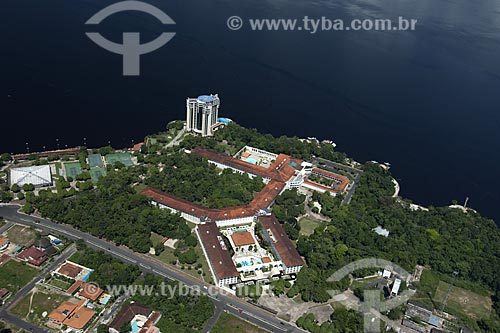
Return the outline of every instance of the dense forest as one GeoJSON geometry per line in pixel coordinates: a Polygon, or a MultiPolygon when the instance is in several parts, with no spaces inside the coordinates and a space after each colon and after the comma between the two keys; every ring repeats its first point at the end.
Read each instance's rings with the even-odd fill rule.
{"type": "Polygon", "coordinates": [[[218,144],[218,142],[229,142],[231,146],[240,148],[246,145],[276,153],[283,153],[298,158],[306,160],[310,159],[312,155],[321,157],[338,162],[343,162],[347,156],[343,153],[335,151],[333,145],[329,144],[323,144],[319,145],[306,142],[293,137],[282,136],[278,138],[274,137],[270,134],[263,134],[254,129],[245,128],[235,123],[231,123],[222,129],[215,132],[214,140],[208,140],[205,138],[191,136],[186,138],[182,144],[186,148],[194,148],[200,146],[207,148],[216,149],[224,152],[223,145],[218,144]]]}
{"type": "Polygon", "coordinates": [[[77,241],[77,247],[78,251],[69,259],[74,262],[94,270],[91,275],[89,281],[103,287],[110,285],[132,285],[141,273],[137,266],[129,265],[102,252],[93,250],[87,247],[83,241],[77,241]]]}
{"type": "Polygon", "coordinates": [[[147,252],[152,245],[149,236],[152,231],[161,235],[171,238],[183,239],[190,235],[190,229],[186,223],[180,216],[172,214],[167,210],[162,210],[151,205],[148,199],[135,193],[134,189],[130,186],[133,178],[127,170],[111,171],[107,176],[100,179],[95,190],[79,192],[76,196],[68,198],[46,191],[41,191],[38,197],[33,196],[29,201],[38,209],[42,216],[61,223],[66,223],[93,235],[111,240],[118,244],[123,244],[138,252],[147,252]]]}
{"type": "Polygon", "coordinates": [[[291,190],[287,190],[277,197],[272,209],[273,213],[282,224],[285,231],[290,238],[290,239],[295,240],[299,238],[300,227],[297,218],[305,213],[304,205],[305,195],[299,194],[295,188],[291,190]]]}
{"type": "Polygon", "coordinates": [[[192,154],[175,152],[165,156],[161,161],[162,165],[162,169],[152,167],[148,176],[145,181],[146,184],[152,187],[172,194],[187,200],[198,203],[209,208],[219,208],[242,205],[250,202],[253,198],[255,192],[259,192],[264,186],[261,176],[251,179],[246,175],[234,172],[230,169],[226,169],[221,172],[216,167],[200,157],[192,154]]]}
{"type": "MultiPolygon", "coordinates": [[[[496,294],[492,298],[499,312],[498,293],[500,286],[498,275],[500,268],[500,232],[494,222],[473,212],[465,213],[458,209],[432,207],[428,210],[411,210],[408,202],[392,198],[393,190],[390,174],[376,164],[368,163],[364,168],[362,179],[351,204],[339,208],[328,213],[332,220],[323,228],[319,228],[309,237],[300,237],[297,243],[297,249],[305,257],[308,267],[300,273],[297,282],[289,292],[292,296],[300,292],[305,300],[323,301],[328,298],[326,291],[329,287],[325,281],[334,271],[350,262],[363,258],[373,257],[384,258],[402,266],[409,272],[413,272],[417,264],[425,266],[445,276],[451,276],[454,271],[459,271],[460,280],[473,283],[496,294]],[[379,225],[389,230],[391,234],[387,238],[377,234],[371,230],[379,225]]],[[[479,327],[487,325],[491,328],[495,323],[479,322],[479,327]]]]}

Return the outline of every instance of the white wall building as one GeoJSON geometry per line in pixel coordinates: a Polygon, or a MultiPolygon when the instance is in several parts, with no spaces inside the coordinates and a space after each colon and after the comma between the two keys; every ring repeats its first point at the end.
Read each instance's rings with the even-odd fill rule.
{"type": "Polygon", "coordinates": [[[213,95],[202,95],[196,98],[188,98],[186,102],[186,129],[202,135],[203,136],[209,136],[213,135],[213,127],[217,122],[220,104],[220,100],[217,94],[213,95]]]}
{"type": "Polygon", "coordinates": [[[10,186],[16,184],[21,187],[25,184],[32,184],[36,187],[51,186],[52,184],[52,178],[49,164],[40,166],[36,166],[15,168],[10,170],[10,186]]]}

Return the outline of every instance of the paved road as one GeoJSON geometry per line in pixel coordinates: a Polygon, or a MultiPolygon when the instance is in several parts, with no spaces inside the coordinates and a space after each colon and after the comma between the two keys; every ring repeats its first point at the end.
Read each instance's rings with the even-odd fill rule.
{"type": "Polygon", "coordinates": [[[355,179],[353,184],[349,190],[348,190],[347,194],[344,198],[341,204],[341,205],[350,204],[350,203],[355,192],[357,186],[360,180],[362,172],[358,173],[355,179]]]}
{"type": "MultiPolygon", "coordinates": [[[[0,209],[0,216],[4,216],[8,221],[47,230],[53,233],[61,235],[73,240],[82,239],[91,248],[103,251],[121,260],[126,263],[138,265],[144,272],[150,273],[181,282],[188,286],[203,290],[203,287],[211,286],[187,274],[180,270],[157,261],[150,257],[133,252],[126,248],[116,246],[109,242],[90,235],[75,229],[68,225],[58,224],[42,218],[34,217],[17,212],[18,206],[2,206],[0,209]]],[[[220,290],[220,293],[216,297],[210,296],[216,305],[256,325],[273,332],[306,332],[284,321],[282,321],[272,314],[237,297],[220,290]]]]}
{"type": "Polygon", "coordinates": [[[7,222],[4,226],[0,227],[0,234],[1,234],[7,230],[12,226],[12,223],[7,222]]]}
{"type": "Polygon", "coordinates": [[[74,245],[72,245],[65,250],[56,260],[44,269],[41,272],[37,277],[25,286],[12,298],[6,303],[5,303],[0,312],[0,318],[17,326],[28,331],[37,332],[49,332],[46,330],[35,326],[9,314],[8,310],[29,293],[35,286],[39,282],[44,279],[47,273],[53,270],[77,251],[74,245]]]}
{"type": "Polygon", "coordinates": [[[203,333],[208,333],[213,327],[217,321],[221,314],[224,310],[223,308],[218,306],[218,304],[215,304],[215,311],[213,315],[208,321],[203,331],[203,333]]]}
{"type": "Polygon", "coordinates": [[[180,142],[180,140],[183,135],[184,135],[185,131],[185,126],[165,147],[166,148],[173,147],[171,146],[178,145],[180,142]]]}

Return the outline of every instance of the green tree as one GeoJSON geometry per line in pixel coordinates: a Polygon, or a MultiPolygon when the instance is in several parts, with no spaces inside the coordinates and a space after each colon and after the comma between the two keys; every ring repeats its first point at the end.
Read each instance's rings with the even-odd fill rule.
{"type": "Polygon", "coordinates": [[[22,189],[26,192],[29,192],[34,191],[35,187],[33,184],[29,183],[22,185],[22,189]]]}
{"type": "Polygon", "coordinates": [[[27,214],[32,214],[34,211],[34,209],[32,205],[28,202],[24,204],[22,211],[27,214]]]}

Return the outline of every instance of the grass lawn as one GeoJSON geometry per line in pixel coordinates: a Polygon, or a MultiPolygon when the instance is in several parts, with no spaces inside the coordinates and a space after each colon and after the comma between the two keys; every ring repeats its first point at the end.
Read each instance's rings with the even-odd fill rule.
{"type": "Polygon", "coordinates": [[[51,279],[48,283],[48,284],[65,291],[69,289],[71,287],[72,283],[58,279],[54,277],[55,278],[51,278],[51,279]]]}
{"type": "Polygon", "coordinates": [[[308,236],[312,234],[317,227],[322,223],[307,217],[305,217],[299,220],[299,224],[301,228],[300,233],[302,235],[308,236]]]}
{"type": "Polygon", "coordinates": [[[10,292],[14,294],[20,289],[31,281],[35,277],[39,274],[39,271],[26,265],[23,263],[11,260],[6,263],[0,268],[0,288],[7,288],[10,292]]]}
{"type": "Polygon", "coordinates": [[[21,246],[26,246],[30,244],[36,239],[37,235],[36,231],[33,230],[28,227],[26,227],[18,225],[15,225],[9,229],[7,233],[7,237],[9,238],[10,242],[21,246]]]}
{"type": "MultiPolygon", "coordinates": [[[[471,318],[476,320],[489,318],[492,308],[492,302],[490,297],[480,295],[468,290],[454,286],[451,290],[447,303],[445,311],[454,314],[458,314],[462,313],[471,318]]],[[[440,280],[434,298],[436,303],[442,303],[450,285],[440,280]]]]}
{"type": "Polygon", "coordinates": [[[64,301],[68,299],[68,297],[59,294],[42,291],[35,291],[29,293],[10,310],[11,313],[36,325],[42,325],[48,320],[41,315],[45,312],[49,313],[59,306],[64,301]]]}
{"type": "Polygon", "coordinates": [[[137,193],[138,193],[147,188],[148,186],[144,184],[140,184],[136,186],[135,185],[134,189],[136,192],[137,193]]]}
{"type": "Polygon", "coordinates": [[[55,165],[56,170],[56,174],[57,176],[61,176],[61,174],[62,166],[60,162],[56,162],[55,165]]]}
{"type": "Polygon", "coordinates": [[[264,333],[268,331],[253,325],[233,315],[223,312],[216,323],[210,331],[212,333],[264,333]]]}
{"type": "Polygon", "coordinates": [[[366,278],[358,280],[354,280],[351,285],[350,288],[350,289],[363,288],[367,285],[376,281],[380,279],[380,277],[368,277],[370,278],[366,278]]]}
{"type": "MultiPolygon", "coordinates": [[[[465,318],[477,319],[489,318],[492,308],[492,303],[490,297],[476,293],[466,289],[458,287],[459,281],[457,281],[456,285],[452,287],[445,311],[458,317],[465,318]]],[[[421,279],[417,287],[417,292],[412,299],[419,303],[430,306],[436,309],[440,309],[446,293],[448,289],[449,284],[441,280],[439,275],[426,268],[422,274],[421,279]]]]}

